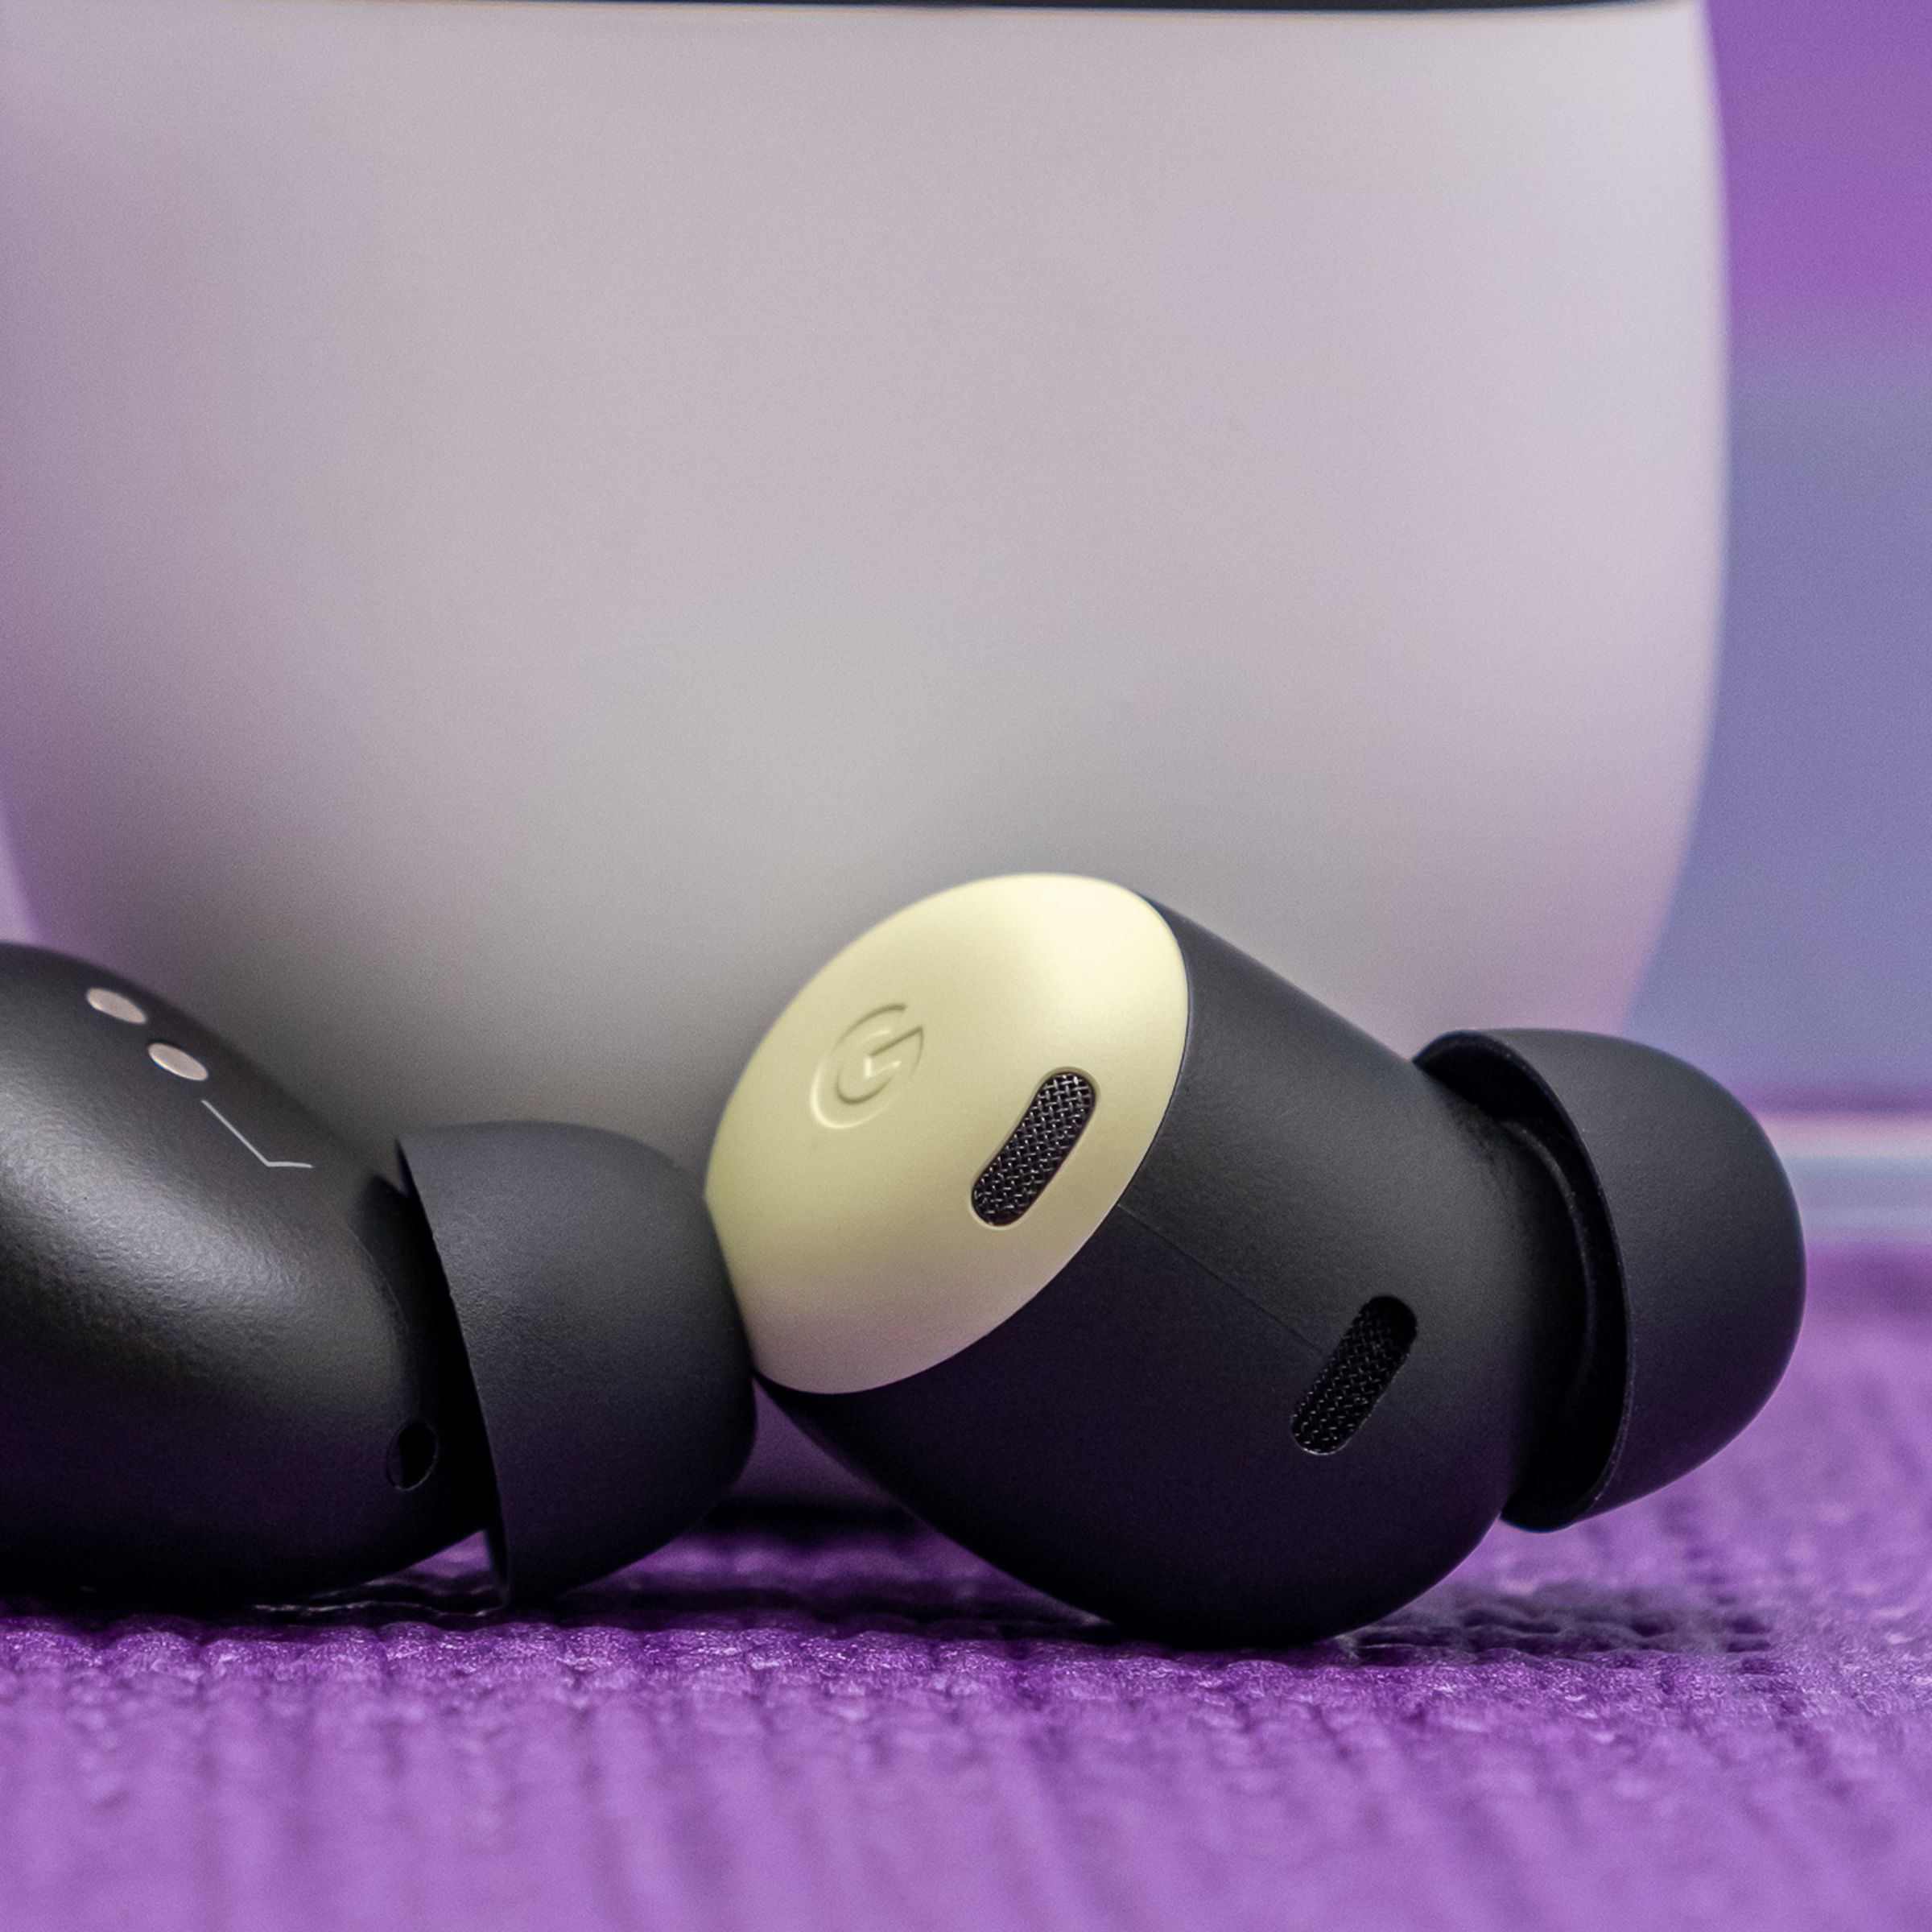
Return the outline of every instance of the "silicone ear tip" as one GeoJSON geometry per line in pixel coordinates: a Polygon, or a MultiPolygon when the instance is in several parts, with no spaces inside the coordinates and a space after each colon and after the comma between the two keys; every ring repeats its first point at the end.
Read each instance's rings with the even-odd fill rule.
{"type": "Polygon", "coordinates": [[[559,1124],[510,1122],[425,1129],[398,1142],[405,1170],[424,1212],[459,1321],[487,1437],[498,1506],[491,1549],[506,1593],[514,1601],[539,1600],[629,1564],[669,1539],[712,1505],[741,1470],[750,1447],[754,1417],[749,1355],[712,1225],[696,1187],[663,1155],[618,1133],[559,1124]]]}
{"type": "Polygon", "coordinates": [[[1803,1309],[1804,1256],[1796,1206],[1781,1166],[1757,1121],[1716,1082],[1670,1055],[1623,1039],[1569,1031],[1529,1030],[1444,1035],[1417,1057],[1423,1070],[1538,1146],[1561,1183],[1577,1229],[1587,1300],[1583,1359],[1567,1405],[1505,1516],[1525,1528],[1554,1528],[1647,1494],[1695,1467],[1738,1435],[1771,1395],[1794,1349],[1803,1309]]]}

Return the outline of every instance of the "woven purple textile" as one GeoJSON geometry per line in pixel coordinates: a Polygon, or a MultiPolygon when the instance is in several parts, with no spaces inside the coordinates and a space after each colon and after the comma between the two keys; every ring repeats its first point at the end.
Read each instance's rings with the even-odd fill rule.
{"type": "Polygon", "coordinates": [[[1273,1928],[1876,1928],[1932,1924],[1932,1257],[1823,1261],[1798,1361],[1762,1423],[1697,1478],[1598,1523],[1546,1538],[1500,1530],[1451,1584],[1353,1639],[1284,1654],[1179,1654],[1122,1639],[1012,1585],[932,1535],[894,1525],[737,1526],[697,1534],[554,1618],[476,1612],[459,1580],[431,1579],[346,1608],[229,1622],[12,1612],[0,1625],[0,1924],[12,1932],[134,1929],[745,1928],[747,1932],[1273,1928]]]}

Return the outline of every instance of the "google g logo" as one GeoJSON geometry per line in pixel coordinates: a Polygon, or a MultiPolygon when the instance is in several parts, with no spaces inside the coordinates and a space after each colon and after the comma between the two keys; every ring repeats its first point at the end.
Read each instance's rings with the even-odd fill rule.
{"type": "Polygon", "coordinates": [[[910,1018],[907,1006],[895,1004],[873,1010],[848,1027],[818,1065],[811,1085],[811,1107],[819,1124],[832,1129],[853,1127],[873,1118],[888,1105],[916,1067],[923,1046],[923,1027],[910,1018]]]}

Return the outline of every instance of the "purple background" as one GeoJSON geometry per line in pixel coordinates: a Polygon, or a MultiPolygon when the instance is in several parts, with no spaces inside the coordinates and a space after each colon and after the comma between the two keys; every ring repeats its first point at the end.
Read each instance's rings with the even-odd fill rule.
{"type": "Polygon", "coordinates": [[[1711,0],[1728,155],[1733,289],[1738,320],[1746,339],[1811,328],[1828,335],[1897,333],[1932,341],[1932,10],[1918,0],[1711,0]]]}
{"type": "Polygon", "coordinates": [[[1732,551],[1726,649],[1710,774],[1679,898],[1631,1028],[1769,1100],[1932,1100],[1932,7],[1923,0],[1713,0],[1728,142],[1736,313],[1732,551]]]}

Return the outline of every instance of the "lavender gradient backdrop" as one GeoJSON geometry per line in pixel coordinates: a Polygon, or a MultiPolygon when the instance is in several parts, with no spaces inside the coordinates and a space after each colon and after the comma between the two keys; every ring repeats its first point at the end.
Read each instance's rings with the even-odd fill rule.
{"type": "Polygon", "coordinates": [[[1706,791],[1678,903],[1631,1027],[1766,1100],[1932,1101],[1932,10],[1921,0],[1713,0],[1728,152],[1736,328],[1732,570],[1717,727],[1706,791]]]}

